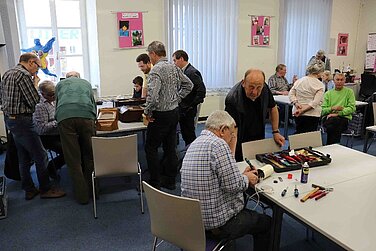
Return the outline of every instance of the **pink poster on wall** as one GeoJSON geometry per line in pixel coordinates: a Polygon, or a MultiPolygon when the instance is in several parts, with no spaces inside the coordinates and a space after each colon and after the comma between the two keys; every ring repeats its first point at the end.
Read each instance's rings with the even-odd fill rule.
{"type": "Polygon", "coordinates": [[[142,12],[117,12],[118,35],[119,39],[119,48],[130,48],[141,47],[144,45],[143,22],[142,16],[142,12]]]}
{"type": "Polygon", "coordinates": [[[348,52],[348,39],[349,34],[347,33],[339,33],[338,35],[337,52],[337,56],[347,56],[348,52]]]}
{"type": "Polygon", "coordinates": [[[269,46],[270,44],[270,16],[256,16],[252,15],[251,18],[251,45],[254,46],[269,46]]]}

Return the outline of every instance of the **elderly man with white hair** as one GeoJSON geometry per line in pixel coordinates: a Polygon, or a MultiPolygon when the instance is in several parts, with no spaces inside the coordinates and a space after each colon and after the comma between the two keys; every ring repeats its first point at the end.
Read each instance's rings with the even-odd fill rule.
{"type": "Polygon", "coordinates": [[[87,81],[81,78],[78,72],[73,71],[66,74],[66,78],[58,83],[56,87],[56,117],[66,163],[69,169],[69,172],[73,182],[74,194],[77,201],[81,204],[87,204],[89,201],[91,182],[91,175],[94,169],[92,149],[91,138],[95,133],[96,105],[91,84],[87,81]]]}
{"type": "Polygon", "coordinates": [[[201,204],[202,215],[205,229],[208,236],[215,239],[234,239],[239,238],[247,234],[253,235],[254,243],[254,250],[268,250],[270,239],[271,219],[269,216],[244,208],[244,199],[243,194],[249,187],[253,187],[258,181],[257,170],[251,170],[248,166],[242,174],[238,168],[235,161],[235,151],[237,140],[237,129],[235,121],[227,112],[218,110],[213,112],[208,118],[206,122],[205,127],[200,136],[193,141],[188,149],[183,161],[181,172],[181,192],[182,196],[199,200],[201,204]]]}

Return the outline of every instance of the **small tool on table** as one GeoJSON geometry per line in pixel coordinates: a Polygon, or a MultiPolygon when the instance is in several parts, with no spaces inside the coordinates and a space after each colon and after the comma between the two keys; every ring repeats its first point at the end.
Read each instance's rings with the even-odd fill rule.
{"type": "Polygon", "coordinates": [[[303,197],[303,198],[299,201],[304,202],[309,199],[310,196],[319,190],[319,187],[317,187],[315,188],[303,197]]]}
{"type": "Polygon", "coordinates": [[[256,169],[255,166],[253,166],[249,159],[245,158],[246,163],[248,164],[251,169],[251,170],[255,170],[256,169]]]}
{"type": "Polygon", "coordinates": [[[299,195],[299,192],[297,188],[297,185],[295,185],[294,194],[294,195],[297,199],[299,195]]]}
{"type": "Polygon", "coordinates": [[[284,197],[286,195],[288,187],[287,187],[282,191],[281,196],[284,197]]]}

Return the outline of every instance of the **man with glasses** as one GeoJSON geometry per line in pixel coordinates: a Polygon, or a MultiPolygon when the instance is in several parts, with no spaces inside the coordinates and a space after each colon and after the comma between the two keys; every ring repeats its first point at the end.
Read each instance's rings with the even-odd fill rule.
{"type": "Polygon", "coordinates": [[[1,100],[2,109],[4,113],[5,122],[13,137],[17,148],[18,158],[22,184],[22,188],[25,192],[25,199],[30,200],[40,193],[40,198],[58,198],[66,195],[63,191],[52,188],[49,178],[47,168],[47,154],[38,135],[35,130],[32,117],[36,105],[40,99],[37,89],[39,79],[37,72],[41,64],[39,59],[34,53],[25,53],[20,56],[19,64],[5,73],[0,86],[1,100]],[[30,173],[31,163],[35,162],[36,169],[39,186],[38,190],[35,186],[30,173]]]}

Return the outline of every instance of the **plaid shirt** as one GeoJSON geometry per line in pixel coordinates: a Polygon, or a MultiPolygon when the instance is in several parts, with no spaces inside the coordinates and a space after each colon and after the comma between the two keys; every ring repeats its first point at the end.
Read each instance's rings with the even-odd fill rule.
{"type": "Polygon", "coordinates": [[[280,77],[276,75],[278,74],[275,74],[271,76],[268,81],[268,85],[273,95],[275,95],[277,91],[289,91],[291,87],[291,85],[290,85],[285,77],[280,77]]]}
{"type": "Polygon", "coordinates": [[[33,119],[37,133],[40,135],[57,135],[58,133],[57,122],[55,118],[55,106],[54,102],[50,103],[45,98],[41,97],[41,102],[36,105],[34,114],[33,115],[33,119]]]}
{"type": "Polygon", "coordinates": [[[244,206],[243,192],[248,188],[248,178],[240,173],[227,143],[212,132],[207,130],[203,130],[200,135],[190,146],[183,161],[181,172],[181,196],[200,200],[201,208],[204,225],[206,230],[217,228],[224,225],[228,220],[240,212],[244,206]]]}
{"type": "Polygon", "coordinates": [[[34,85],[32,77],[30,73],[20,64],[4,73],[3,79],[0,86],[1,100],[2,109],[6,115],[23,114],[31,114],[34,112],[35,106],[39,101],[40,97],[34,85]]]}

